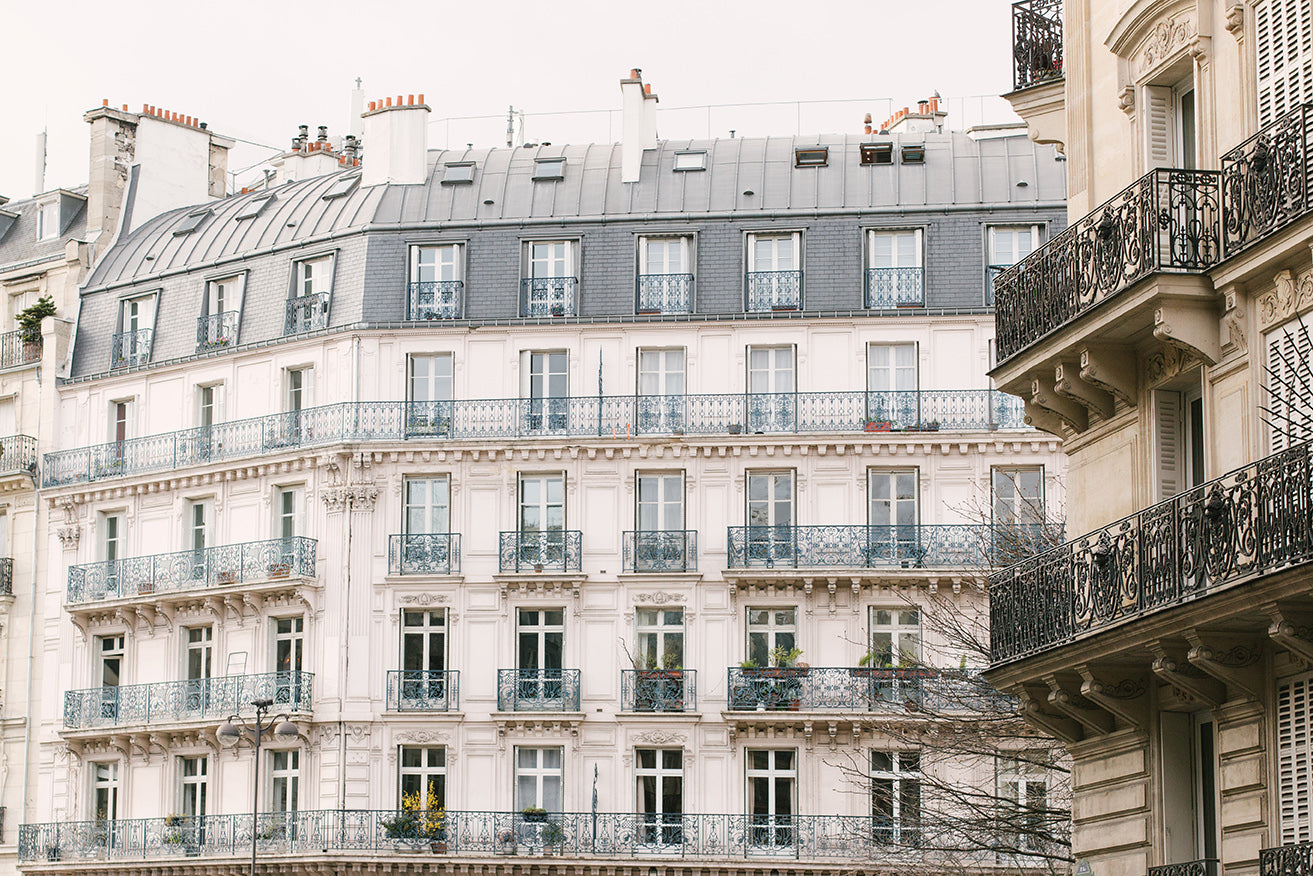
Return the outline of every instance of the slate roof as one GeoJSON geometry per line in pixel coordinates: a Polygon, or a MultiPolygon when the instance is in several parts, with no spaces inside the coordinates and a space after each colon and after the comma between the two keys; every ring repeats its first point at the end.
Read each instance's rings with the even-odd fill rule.
{"type": "Polygon", "coordinates": [[[0,204],[0,212],[19,214],[11,223],[7,216],[0,216],[0,273],[8,270],[12,266],[60,256],[64,253],[67,239],[84,237],[87,215],[85,197],[89,187],[83,186],[64,190],[83,197],[68,200],[77,205],[73,216],[63,216],[61,232],[59,236],[47,240],[37,241],[37,215],[39,202],[49,199],[44,195],[0,204]]]}

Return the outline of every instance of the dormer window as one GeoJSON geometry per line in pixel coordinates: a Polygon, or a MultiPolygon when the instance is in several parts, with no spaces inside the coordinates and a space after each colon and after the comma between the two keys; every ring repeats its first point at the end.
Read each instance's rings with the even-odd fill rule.
{"type": "Polygon", "coordinates": [[[891,143],[867,143],[860,146],[860,164],[865,165],[889,165],[893,163],[893,147],[891,143]]]}
{"type": "Polygon", "coordinates": [[[706,171],[707,152],[703,151],[684,151],[675,153],[673,171],[706,171]]]}
{"type": "Polygon", "coordinates": [[[238,221],[251,219],[256,217],[262,212],[265,207],[275,199],[275,195],[271,192],[267,192],[259,195],[249,200],[240,210],[234,218],[238,221]]]}
{"type": "Polygon", "coordinates": [[[923,144],[914,144],[910,145],[903,145],[901,153],[901,160],[903,164],[920,164],[924,163],[925,157],[925,148],[923,144]]]}
{"type": "Polygon", "coordinates": [[[50,240],[58,237],[60,232],[60,205],[57,200],[39,206],[37,216],[37,240],[50,240]]]}
{"type": "Polygon", "coordinates": [[[464,163],[453,163],[444,165],[444,171],[441,181],[441,185],[452,185],[473,183],[475,166],[470,162],[464,163]]]}
{"type": "Polygon", "coordinates": [[[816,147],[814,148],[803,148],[795,149],[795,167],[823,167],[828,165],[828,147],[816,147]]]}
{"type": "Polygon", "coordinates": [[[562,180],[564,176],[565,158],[552,158],[550,159],[536,159],[535,170],[532,179],[536,181],[549,181],[562,180]]]}
{"type": "Polygon", "coordinates": [[[346,196],[353,191],[360,179],[360,173],[353,173],[345,176],[337,180],[322,197],[324,201],[346,196]]]}
{"type": "Polygon", "coordinates": [[[180,236],[188,234],[196,230],[210,214],[209,208],[190,212],[173,231],[173,236],[180,236]]]}

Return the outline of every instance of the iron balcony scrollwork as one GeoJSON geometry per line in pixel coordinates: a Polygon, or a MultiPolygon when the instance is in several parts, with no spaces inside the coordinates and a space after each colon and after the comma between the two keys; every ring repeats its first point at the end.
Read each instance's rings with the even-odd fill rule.
{"type": "Polygon", "coordinates": [[[13,558],[0,558],[0,596],[13,596],[13,558]]]}
{"type": "Polygon", "coordinates": [[[197,318],[196,341],[196,352],[202,352],[225,348],[235,344],[240,316],[239,311],[226,311],[197,318]]]}
{"type": "Polygon", "coordinates": [[[387,708],[399,711],[454,711],[459,709],[459,670],[389,670],[387,678],[387,708]]]}
{"type": "Polygon", "coordinates": [[[1306,215],[1310,206],[1310,176],[1313,172],[1310,142],[1313,108],[1305,104],[1289,112],[1222,156],[1221,164],[1224,246],[1228,258],[1306,215]]]}
{"type": "Polygon", "coordinates": [[[760,271],[750,272],[745,275],[746,295],[746,311],[751,312],[794,311],[802,309],[802,292],[803,272],[799,270],[783,270],[779,271],[760,271]]]}
{"type": "Polygon", "coordinates": [[[1313,876],[1313,842],[1290,844],[1261,850],[1259,860],[1259,872],[1265,876],[1313,876]]]}
{"type": "Polygon", "coordinates": [[[1012,5],[1014,74],[1013,85],[1015,91],[1063,78],[1063,0],[1021,0],[1012,5]]]}
{"type": "Polygon", "coordinates": [[[35,438],[25,435],[12,435],[0,438],[0,474],[11,472],[26,472],[34,474],[37,472],[37,443],[35,438]]]}
{"type": "Polygon", "coordinates": [[[924,269],[920,267],[871,267],[866,270],[866,309],[883,309],[907,306],[921,306],[924,302],[924,269]]]}
{"type": "Polygon", "coordinates": [[[692,294],[693,275],[689,272],[675,274],[641,274],[636,277],[636,314],[686,314],[692,312],[692,294]]]}
{"type": "MultiPolygon", "coordinates": [[[[1148,868],[1148,876],[1217,876],[1218,859],[1201,859],[1193,861],[1163,865],[1148,868]]],[[[1262,868],[1262,873],[1278,873],[1287,874],[1292,871],[1272,871],[1262,868]]]]}
{"type": "Polygon", "coordinates": [[[329,304],[330,296],[328,292],[320,292],[290,298],[286,304],[286,310],[284,334],[288,336],[322,330],[329,326],[329,304]]]}
{"type": "Polygon", "coordinates": [[[461,536],[457,533],[410,533],[389,535],[389,573],[403,575],[451,575],[460,573],[460,550],[461,536]]]}
{"type": "Polygon", "coordinates": [[[670,530],[666,531],[627,531],[623,533],[623,548],[622,567],[624,571],[641,573],[688,572],[697,570],[696,549],[697,532],[689,530],[670,530]]]}
{"type": "Polygon", "coordinates": [[[521,282],[520,315],[524,317],[552,317],[573,316],[577,314],[576,294],[578,282],[577,277],[539,277],[537,278],[523,278],[521,282]]]}
{"type": "Polygon", "coordinates": [[[581,572],[582,532],[577,530],[541,531],[509,531],[500,533],[499,554],[499,570],[504,573],[511,572],[515,573],[540,571],[581,572]]]}
{"type": "Polygon", "coordinates": [[[115,369],[145,365],[150,361],[153,338],[153,328],[115,333],[111,339],[111,369],[115,369]]]}
{"type": "Polygon", "coordinates": [[[727,670],[727,707],[732,711],[868,711],[922,709],[937,713],[978,713],[1007,706],[1005,695],[998,693],[975,672],[921,667],[860,667],[732,667],[727,670]]]}
{"type": "Polygon", "coordinates": [[[697,710],[696,693],[696,671],[683,669],[655,669],[622,669],[621,707],[623,711],[646,712],[691,712],[697,710]]]}
{"type": "MultiPolygon", "coordinates": [[[[991,565],[996,541],[1001,545],[1005,534],[988,525],[972,524],[901,525],[733,526],[728,528],[728,567],[734,569],[758,567],[771,568],[978,568],[991,565]]],[[[1009,534],[1007,542],[1009,550],[1017,545],[1009,534]]],[[[1043,543],[1037,531],[1036,545],[1043,543]]]]}
{"type": "Polygon", "coordinates": [[[462,314],[463,280],[444,280],[442,281],[414,281],[409,283],[407,319],[414,321],[423,321],[447,319],[459,319],[462,314]]]}
{"type": "Polygon", "coordinates": [[[281,711],[310,712],[313,692],[313,673],[296,671],[191,679],[145,684],[114,686],[65,691],[63,725],[68,731],[127,725],[208,719],[219,720],[249,706],[254,699],[270,698],[281,711]]]}
{"type": "Polygon", "coordinates": [[[0,333],[0,369],[12,368],[39,361],[43,348],[43,342],[39,334],[33,336],[23,329],[0,333]]]}
{"type": "Polygon", "coordinates": [[[526,711],[539,712],[578,712],[580,705],[580,669],[531,668],[527,669],[498,669],[498,710],[506,712],[526,711]]]}

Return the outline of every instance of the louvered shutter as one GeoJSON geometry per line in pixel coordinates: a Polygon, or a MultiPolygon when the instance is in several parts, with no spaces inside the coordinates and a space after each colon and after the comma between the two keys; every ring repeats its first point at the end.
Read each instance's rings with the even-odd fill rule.
{"type": "Polygon", "coordinates": [[[1256,39],[1256,74],[1258,97],[1259,125],[1266,125],[1300,104],[1313,98],[1313,17],[1310,12],[1310,0],[1264,0],[1255,7],[1256,39]]]}
{"type": "Polygon", "coordinates": [[[1296,440],[1313,437],[1313,370],[1309,367],[1313,360],[1313,337],[1299,324],[1299,320],[1293,320],[1267,335],[1267,394],[1265,407],[1269,410],[1270,452],[1275,453],[1291,445],[1290,433],[1294,433],[1296,440]]]}
{"type": "Polygon", "coordinates": [[[1156,390],[1154,394],[1155,450],[1157,461],[1158,499],[1163,500],[1175,495],[1184,487],[1184,459],[1181,394],[1173,391],[1156,390]]]}
{"type": "Polygon", "coordinates": [[[1310,827],[1310,686],[1311,676],[1303,676],[1279,685],[1277,708],[1277,751],[1281,845],[1305,842],[1313,838],[1310,827]]]}
{"type": "Polygon", "coordinates": [[[1145,145],[1146,169],[1172,166],[1174,162],[1173,107],[1173,94],[1171,88],[1160,86],[1146,86],[1143,114],[1145,145]]]}

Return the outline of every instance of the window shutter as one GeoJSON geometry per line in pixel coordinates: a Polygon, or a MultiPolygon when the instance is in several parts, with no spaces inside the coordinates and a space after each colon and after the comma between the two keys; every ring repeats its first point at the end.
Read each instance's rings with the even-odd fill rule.
{"type": "Polygon", "coordinates": [[[1182,407],[1180,394],[1172,391],[1156,390],[1154,394],[1155,406],[1155,446],[1158,476],[1158,499],[1163,500],[1176,495],[1184,485],[1184,472],[1182,467],[1184,462],[1182,418],[1182,407]]]}
{"type": "Polygon", "coordinates": [[[1299,438],[1301,427],[1313,435],[1313,425],[1308,417],[1313,403],[1303,385],[1313,379],[1313,373],[1306,367],[1300,368],[1298,363],[1313,363],[1313,334],[1307,333],[1299,324],[1299,320],[1294,320],[1267,335],[1268,369],[1266,406],[1271,412],[1270,433],[1270,452],[1275,453],[1289,447],[1292,442],[1286,433],[1293,430],[1299,438]]]}
{"type": "Polygon", "coordinates": [[[1172,92],[1170,88],[1159,86],[1146,86],[1143,113],[1145,144],[1146,170],[1173,165],[1172,110],[1172,92]]]}
{"type": "Polygon", "coordinates": [[[1310,828],[1310,676],[1302,676],[1278,687],[1277,722],[1277,746],[1281,845],[1307,842],[1312,836],[1310,828]]]}
{"type": "Polygon", "coordinates": [[[1266,0],[1255,7],[1256,37],[1256,74],[1258,97],[1259,125],[1266,125],[1313,96],[1313,18],[1310,14],[1310,0],[1266,0]]]}

